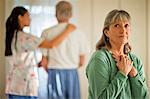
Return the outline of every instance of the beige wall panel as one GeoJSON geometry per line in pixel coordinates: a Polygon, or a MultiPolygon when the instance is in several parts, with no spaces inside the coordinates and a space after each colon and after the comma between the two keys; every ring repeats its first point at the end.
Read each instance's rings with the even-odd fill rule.
{"type": "MultiPolygon", "coordinates": [[[[76,7],[77,8],[76,11],[76,16],[77,26],[85,35],[86,36],[88,41],[89,41],[89,47],[91,44],[91,36],[92,30],[91,26],[92,27],[91,12],[91,0],[77,0],[76,7]]],[[[86,66],[88,59],[88,57],[85,65],[85,66],[79,69],[80,82],[81,86],[81,96],[82,98],[80,99],[88,99],[88,83],[85,73],[86,66]]]]}
{"type": "Polygon", "coordinates": [[[147,43],[148,41],[148,52],[147,50],[148,54],[148,58],[147,56],[148,60],[147,58],[148,64],[147,74],[148,76],[148,81],[149,93],[150,91],[150,0],[147,0],[147,16],[148,14],[147,18],[148,20],[147,26],[148,32],[147,37],[148,35],[147,39],[148,37],[147,43]]]}
{"type": "Polygon", "coordinates": [[[4,26],[5,12],[5,1],[4,0],[0,0],[0,99],[4,99],[4,90],[5,86],[4,88],[5,84],[5,72],[4,57],[4,26]]]}

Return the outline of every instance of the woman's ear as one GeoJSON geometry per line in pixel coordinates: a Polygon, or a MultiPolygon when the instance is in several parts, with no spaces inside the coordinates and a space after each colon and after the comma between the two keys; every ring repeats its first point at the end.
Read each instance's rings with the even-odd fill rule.
{"type": "Polygon", "coordinates": [[[22,16],[20,14],[18,17],[18,21],[22,21],[22,16]]]}
{"type": "Polygon", "coordinates": [[[108,29],[106,29],[105,28],[104,33],[108,38],[108,29]]]}

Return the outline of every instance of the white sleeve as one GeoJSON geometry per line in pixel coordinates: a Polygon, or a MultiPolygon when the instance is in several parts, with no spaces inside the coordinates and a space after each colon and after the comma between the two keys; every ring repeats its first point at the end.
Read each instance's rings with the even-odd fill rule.
{"type": "MultiPolygon", "coordinates": [[[[40,48],[41,50],[42,56],[48,56],[48,49],[46,48],[40,48]]],[[[48,34],[44,31],[43,30],[41,37],[46,39],[47,35],[48,34]]]]}

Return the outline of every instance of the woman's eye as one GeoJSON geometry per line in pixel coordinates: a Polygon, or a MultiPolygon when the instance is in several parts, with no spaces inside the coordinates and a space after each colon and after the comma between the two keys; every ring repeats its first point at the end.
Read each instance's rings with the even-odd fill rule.
{"type": "Polygon", "coordinates": [[[119,27],[119,24],[115,24],[114,27],[119,27]]]}
{"type": "Polygon", "coordinates": [[[125,24],[126,29],[128,26],[129,28],[129,24],[125,24]]]}

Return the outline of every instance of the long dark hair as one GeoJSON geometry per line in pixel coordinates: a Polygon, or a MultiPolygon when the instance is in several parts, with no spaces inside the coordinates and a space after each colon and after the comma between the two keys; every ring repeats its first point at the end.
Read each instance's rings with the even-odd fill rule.
{"type": "Polygon", "coordinates": [[[21,29],[20,28],[18,21],[18,17],[19,15],[23,16],[27,11],[27,9],[25,9],[25,8],[21,6],[18,6],[14,8],[11,13],[6,22],[6,31],[5,46],[5,56],[9,56],[12,55],[12,51],[11,46],[14,35],[16,33],[15,39],[16,37],[15,42],[15,46],[16,48],[16,44],[17,40],[16,42],[17,38],[17,31],[21,29]]]}

